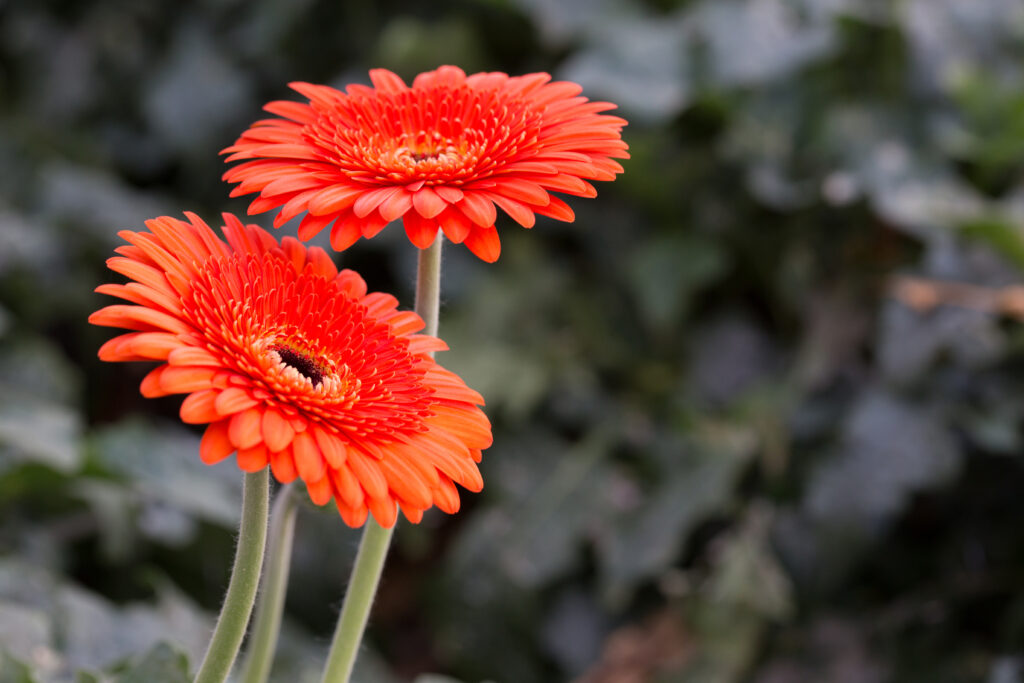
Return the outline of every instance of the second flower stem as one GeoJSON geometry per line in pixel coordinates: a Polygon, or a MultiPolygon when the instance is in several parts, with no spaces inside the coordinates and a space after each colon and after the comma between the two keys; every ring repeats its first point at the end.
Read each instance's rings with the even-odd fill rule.
{"type": "Polygon", "coordinates": [[[195,679],[195,683],[222,683],[227,677],[236,658],[248,625],[259,582],[266,540],[269,499],[269,467],[256,472],[245,474],[242,501],[242,511],[236,555],[225,599],[207,651],[195,679]]]}
{"type": "Polygon", "coordinates": [[[257,609],[244,663],[239,680],[243,683],[265,683],[269,676],[280,629],[289,573],[289,567],[292,551],[298,499],[294,484],[282,488],[275,499],[271,516],[267,562],[257,609]]]}
{"type": "MultiPolygon", "coordinates": [[[[348,683],[350,679],[391,540],[393,528],[384,529],[371,517],[366,523],[341,612],[321,683],[348,683]]],[[[415,305],[415,310],[425,322],[424,334],[437,336],[440,299],[441,252],[443,239],[439,232],[433,244],[419,253],[415,305]]]]}

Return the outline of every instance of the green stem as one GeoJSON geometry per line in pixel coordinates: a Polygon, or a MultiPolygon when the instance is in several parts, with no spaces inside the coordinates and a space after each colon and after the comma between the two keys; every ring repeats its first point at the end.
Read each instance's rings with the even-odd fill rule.
{"type": "Polygon", "coordinates": [[[269,488],[268,467],[258,472],[245,474],[242,503],[242,512],[237,549],[232,573],[223,605],[208,648],[195,679],[195,683],[222,683],[227,677],[236,658],[247,628],[259,582],[267,531],[269,488]]]}
{"type": "Polygon", "coordinates": [[[293,485],[281,489],[275,500],[271,516],[267,564],[253,626],[239,680],[243,683],[265,683],[269,676],[280,628],[289,574],[289,567],[292,550],[298,499],[293,485]]]}
{"type": "Polygon", "coordinates": [[[440,295],[441,256],[443,237],[440,231],[433,244],[426,249],[419,252],[415,301],[415,311],[425,322],[424,334],[437,336],[438,330],[440,295]]]}
{"type": "MultiPolygon", "coordinates": [[[[350,679],[371,607],[379,582],[394,528],[384,529],[371,517],[366,523],[348,588],[323,675],[322,683],[347,683],[350,679]]],[[[425,322],[424,334],[436,335],[438,327],[442,237],[439,232],[433,244],[419,253],[415,309],[425,322]]]]}
{"type": "Polygon", "coordinates": [[[366,523],[340,617],[322,679],[323,683],[348,683],[367,622],[371,605],[377,588],[394,528],[382,528],[371,516],[366,523]]]}

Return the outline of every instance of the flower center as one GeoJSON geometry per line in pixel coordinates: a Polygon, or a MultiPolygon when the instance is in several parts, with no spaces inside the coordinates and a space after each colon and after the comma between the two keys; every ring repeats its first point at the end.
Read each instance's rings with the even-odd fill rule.
{"type": "Polygon", "coordinates": [[[414,134],[406,134],[396,148],[396,152],[399,158],[405,154],[417,166],[427,164],[432,166],[438,163],[460,163],[462,155],[458,141],[444,137],[438,132],[428,133],[422,130],[414,134]]]}
{"type": "Polygon", "coordinates": [[[324,376],[324,369],[312,358],[288,346],[279,344],[271,347],[271,350],[276,352],[280,358],[282,363],[294,369],[303,376],[311,381],[314,387],[318,387],[322,383],[324,376]]]}

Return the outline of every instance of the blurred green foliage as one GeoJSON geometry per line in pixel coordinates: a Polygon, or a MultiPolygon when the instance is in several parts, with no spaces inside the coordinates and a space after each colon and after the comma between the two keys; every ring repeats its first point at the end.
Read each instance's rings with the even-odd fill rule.
{"type": "MultiPolygon", "coordinates": [[[[894,276],[915,276],[998,289],[1019,283],[1024,262],[1024,10],[1019,0],[444,0],[436,3],[239,0],[130,3],[7,0],[0,18],[0,682],[179,681],[200,655],[230,567],[240,479],[232,463],[208,469],[196,458],[196,433],[176,423],[177,398],[143,401],[136,388],[147,367],[99,364],[95,350],[112,333],[87,326],[119,228],[137,229],[151,216],[194,209],[213,223],[219,211],[244,212],[245,200],[228,200],[218,155],[272,98],[291,98],[287,81],[365,82],[368,67],[388,66],[407,78],[443,63],[516,73],[545,70],[583,84],[589,97],[618,102],[633,155],[623,176],[592,200],[574,200],[575,224],[540,221],[532,232],[502,222],[503,255],[490,267],[456,246],[446,252],[442,333],[453,349],[440,358],[486,396],[497,439],[483,461],[486,489],[453,518],[435,514],[399,529],[358,680],[763,683],[1024,681],[1024,469],[1022,445],[1024,338],[1018,321],[965,307],[912,308],[892,295],[894,276]]],[[[275,681],[316,681],[358,537],[333,514],[309,509],[300,515],[285,635],[275,681]]],[[[396,228],[337,257],[410,306],[414,253],[396,228]]]]}

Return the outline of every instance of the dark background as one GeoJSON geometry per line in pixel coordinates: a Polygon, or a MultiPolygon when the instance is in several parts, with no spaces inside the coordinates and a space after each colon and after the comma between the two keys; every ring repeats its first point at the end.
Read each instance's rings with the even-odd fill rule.
{"type": "MultiPolygon", "coordinates": [[[[232,462],[210,469],[198,461],[196,432],[177,423],[178,398],[144,401],[136,388],[148,365],[100,364],[95,351],[114,332],[86,325],[87,314],[108,302],[91,289],[116,277],[103,267],[123,228],[140,229],[146,218],[193,209],[213,224],[224,209],[244,214],[247,199],[228,200],[218,153],[274,99],[292,98],[286,82],[365,83],[369,67],[388,67],[406,78],[444,63],[516,74],[542,70],[584,84],[586,95],[619,103],[633,157],[616,183],[601,183],[597,200],[572,199],[575,224],[542,220],[529,232],[501,218],[502,257],[488,266],[459,246],[446,250],[441,333],[453,349],[439,358],[485,395],[496,438],[483,460],[485,491],[464,497],[464,511],[400,526],[369,632],[360,681],[409,681],[433,671],[467,682],[920,683],[1024,681],[1024,468],[1022,453],[1024,338],[1019,321],[1024,242],[1024,6],[1017,0],[515,0],[363,3],[316,0],[98,2],[0,1],[0,644],[2,681],[71,681],[74,670],[111,671],[166,639],[197,663],[228,577],[242,479],[232,462]]],[[[316,681],[358,539],[335,514],[308,507],[301,514],[277,682],[316,681]]],[[[415,253],[396,225],[336,257],[410,308],[415,253]]],[[[156,652],[166,671],[141,680],[180,680],[182,662],[167,649],[156,652]]]]}

